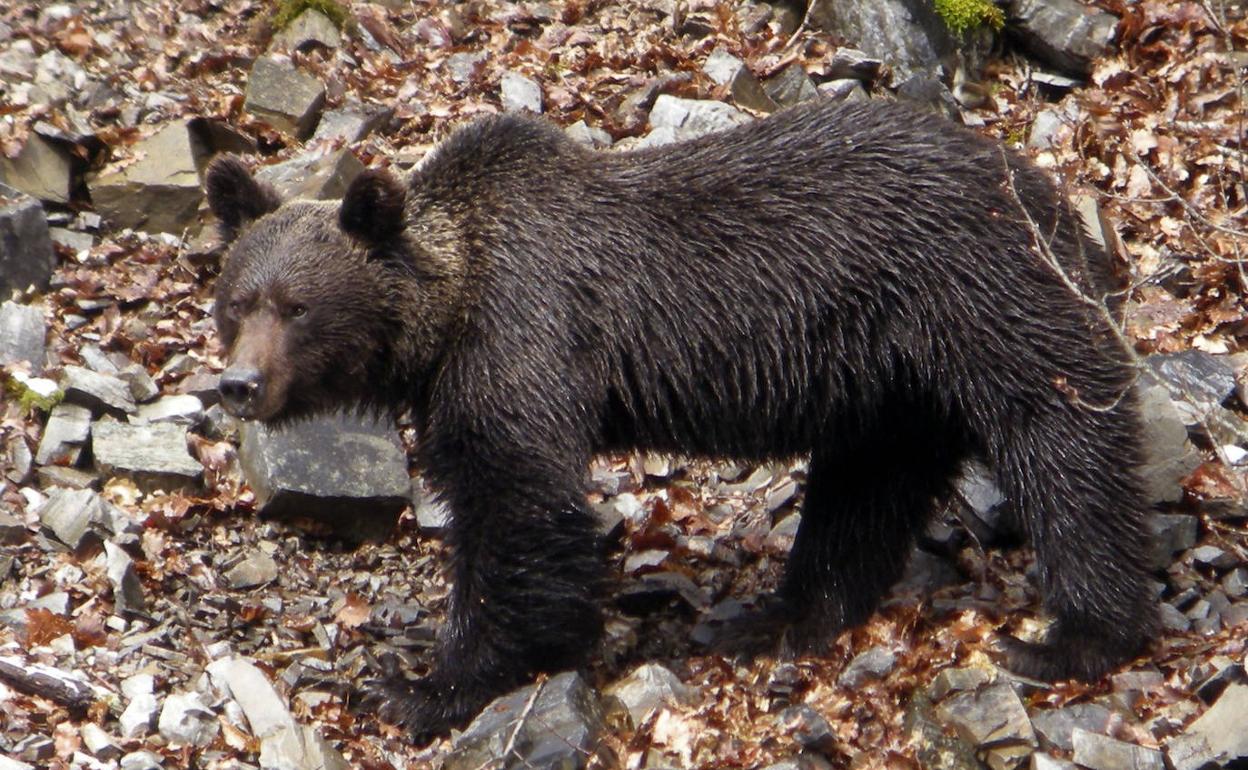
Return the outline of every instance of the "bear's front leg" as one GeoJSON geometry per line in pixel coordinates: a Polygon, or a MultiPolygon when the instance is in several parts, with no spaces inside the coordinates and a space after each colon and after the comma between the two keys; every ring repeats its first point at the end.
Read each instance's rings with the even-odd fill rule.
{"type": "Polygon", "coordinates": [[[605,577],[605,565],[592,516],[586,511],[581,458],[552,457],[548,448],[500,446],[507,433],[470,443],[425,441],[426,473],[450,509],[451,589],[449,616],[429,675],[416,683],[394,677],[376,692],[382,719],[408,728],[421,743],[466,723],[493,699],[530,680],[537,672],[572,669],[585,661],[601,635],[602,621],[598,600],[605,577]]]}

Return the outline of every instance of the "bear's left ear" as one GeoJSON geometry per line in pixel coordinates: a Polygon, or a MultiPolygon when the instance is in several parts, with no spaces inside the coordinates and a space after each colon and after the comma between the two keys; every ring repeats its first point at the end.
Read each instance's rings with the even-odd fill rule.
{"type": "Polygon", "coordinates": [[[379,169],[369,169],[360,173],[351,183],[343,198],[339,216],[339,224],[343,231],[369,245],[382,245],[399,236],[404,228],[404,210],[406,190],[402,182],[387,171],[379,169]]]}

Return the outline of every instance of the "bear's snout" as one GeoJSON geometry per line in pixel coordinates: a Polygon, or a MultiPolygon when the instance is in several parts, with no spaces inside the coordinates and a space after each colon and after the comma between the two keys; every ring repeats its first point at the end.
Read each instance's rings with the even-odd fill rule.
{"type": "Polygon", "coordinates": [[[232,366],[222,374],[219,382],[218,389],[225,410],[236,417],[245,418],[254,417],[257,405],[263,401],[264,378],[259,370],[253,367],[239,366],[232,366]]]}

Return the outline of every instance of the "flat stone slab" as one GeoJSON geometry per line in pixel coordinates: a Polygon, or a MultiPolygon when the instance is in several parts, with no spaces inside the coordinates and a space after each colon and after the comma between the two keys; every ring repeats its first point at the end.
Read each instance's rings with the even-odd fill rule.
{"type": "Polygon", "coordinates": [[[245,478],[254,490],[261,514],[281,518],[304,517],[324,523],[347,538],[367,540],[384,539],[394,527],[398,516],[411,502],[411,484],[406,457],[391,426],[350,415],[335,415],[301,422],[276,430],[252,423],[243,423],[240,458],[245,478]]]}
{"type": "Polygon", "coordinates": [[[91,184],[92,200],[97,210],[116,225],[152,232],[182,233],[194,220],[203,195],[196,164],[196,156],[190,131],[184,123],[168,126],[131,148],[139,160],[119,171],[103,175],[91,184]]]}
{"type": "Polygon", "coordinates": [[[104,475],[129,477],[142,489],[149,491],[160,489],[167,491],[187,489],[198,487],[202,478],[203,466],[188,453],[185,426],[169,423],[159,423],[144,425],[132,425],[102,419],[93,426],[92,446],[96,464],[104,475]]]}
{"type": "Polygon", "coordinates": [[[46,325],[43,308],[36,305],[26,305],[8,301],[0,303],[0,365],[23,361],[29,362],[31,373],[37,375],[43,371],[46,354],[45,342],[46,338],[46,325]]]}
{"type": "Polygon", "coordinates": [[[67,366],[63,368],[60,386],[64,392],[66,401],[87,407],[95,414],[110,411],[117,413],[135,413],[137,406],[126,382],[114,376],[103,374],[78,366],[67,366]]]}
{"type": "Polygon", "coordinates": [[[258,58],[249,74],[244,107],[246,111],[268,122],[276,128],[304,139],[311,135],[318,121],[325,102],[325,88],[316,78],[299,70],[287,59],[270,56],[258,58]]]}

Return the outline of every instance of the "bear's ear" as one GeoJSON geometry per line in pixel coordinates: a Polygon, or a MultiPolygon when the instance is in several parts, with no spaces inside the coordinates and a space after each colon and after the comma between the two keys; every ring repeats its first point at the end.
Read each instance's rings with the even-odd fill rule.
{"type": "Polygon", "coordinates": [[[404,228],[404,210],[406,190],[402,182],[387,171],[379,169],[369,169],[360,173],[350,185],[343,199],[339,216],[340,228],[349,235],[371,245],[381,245],[392,240],[401,234],[404,228]]]}
{"type": "Polygon", "coordinates": [[[205,187],[210,208],[218,219],[222,238],[227,243],[232,242],[246,224],[278,208],[281,203],[280,197],[272,187],[267,184],[256,181],[240,159],[231,155],[223,155],[213,161],[206,172],[205,187]]]}

